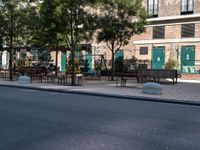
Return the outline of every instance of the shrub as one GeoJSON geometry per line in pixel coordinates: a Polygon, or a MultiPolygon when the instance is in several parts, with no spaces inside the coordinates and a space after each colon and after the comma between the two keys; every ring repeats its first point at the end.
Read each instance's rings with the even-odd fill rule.
{"type": "Polygon", "coordinates": [[[173,59],[169,59],[167,63],[165,65],[165,69],[177,69],[178,65],[178,62],[177,61],[173,59]]]}

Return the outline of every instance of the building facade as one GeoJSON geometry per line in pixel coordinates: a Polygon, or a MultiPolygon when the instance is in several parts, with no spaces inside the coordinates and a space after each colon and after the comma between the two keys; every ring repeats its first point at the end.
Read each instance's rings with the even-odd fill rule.
{"type": "Polygon", "coordinates": [[[142,33],[141,35],[135,36],[131,39],[131,43],[135,52],[134,52],[136,57],[141,60],[148,59],[150,63],[149,66],[154,69],[163,69],[168,61],[172,59],[178,62],[178,67],[182,72],[189,73],[194,73],[195,71],[200,69],[200,0],[144,0],[144,4],[148,12],[151,17],[149,20],[150,24],[146,26],[146,32],[142,33]]]}
{"type": "MultiPolygon", "coordinates": [[[[200,70],[200,0],[144,0],[143,3],[150,16],[151,16],[148,20],[149,24],[145,26],[145,32],[139,35],[134,35],[129,42],[127,46],[121,48],[120,52],[118,53],[116,57],[123,57],[124,60],[129,60],[135,58],[141,62],[146,64],[148,68],[157,69],[165,69],[166,63],[170,60],[176,61],[178,65],[177,68],[185,73],[194,73],[198,70],[200,70]]],[[[94,68],[95,55],[103,55],[107,63],[109,69],[111,66],[111,53],[108,49],[105,43],[96,44],[95,39],[92,45],[92,49],[91,62],[94,68]]],[[[60,52],[59,55],[59,65],[61,69],[62,59],[63,58],[65,59],[60,52]]]]}

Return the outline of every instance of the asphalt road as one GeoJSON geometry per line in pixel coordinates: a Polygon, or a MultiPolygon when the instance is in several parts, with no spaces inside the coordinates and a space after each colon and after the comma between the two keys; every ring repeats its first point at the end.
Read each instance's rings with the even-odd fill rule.
{"type": "Polygon", "coordinates": [[[104,150],[190,150],[200,150],[200,107],[195,106],[149,102],[100,97],[67,94],[30,90],[11,88],[6,88],[0,87],[0,150],[104,150]]]}

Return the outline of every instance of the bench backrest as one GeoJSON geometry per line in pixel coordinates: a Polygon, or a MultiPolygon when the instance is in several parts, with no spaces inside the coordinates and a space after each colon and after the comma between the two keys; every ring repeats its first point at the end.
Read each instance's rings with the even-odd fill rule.
{"type": "Polygon", "coordinates": [[[177,70],[165,70],[157,69],[159,70],[155,69],[148,69],[146,70],[139,70],[138,75],[142,75],[140,76],[145,75],[149,75],[153,77],[157,77],[158,79],[158,77],[161,78],[177,78],[178,75],[177,70]]]}

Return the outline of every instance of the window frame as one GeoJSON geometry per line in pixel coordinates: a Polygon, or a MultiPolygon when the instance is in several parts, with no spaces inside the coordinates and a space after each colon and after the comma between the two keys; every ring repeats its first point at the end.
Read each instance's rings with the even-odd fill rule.
{"type": "Polygon", "coordinates": [[[181,24],[181,38],[195,38],[195,36],[196,32],[195,34],[196,28],[196,24],[192,23],[188,24],[181,24]],[[193,36],[183,36],[183,26],[186,25],[193,25],[194,26],[193,31],[193,36]]]}
{"type": "Polygon", "coordinates": [[[165,39],[165,31],[166,29],[164,25],[162,26],[153,26],[152,37],[152,39],[165,39]],[[164,33],[163,31],[164,34],[162,38],[156,37],[155,36],[155,28],[159,28],[157,27],[163,27],[164,29],[164,33]]]}
{"type": "Polygon", "coordinates": [[[181,10],[181,15],[193,14],[194,12],[194,0],[191,0],[192,2],[192,10],[188,10],[189,8],[189,2],[190,0],[186,0],[187,2],[187,6],[186,4],[187,7],[185,12],[183,9],[183,1],[185,0],[181,0],[181,8],[180,6],[181,10]]]}
{"type": "Polygon", "coordinates": [[[151,14],[149,13],[150,11],[149,12],[150,8],[149,5],[150,7],[150,2],[149,1],[151,0],[147,0],[147,7],[148,13],[151,17],[155,18],[153,17],[158,17],[159,11],[159,0],[157,0],[157,4],[155,4],[155,0],[153,0],[153,14],[151,14]],[[157,14],[155,14],[155,5],[157,5],[157,14]]]}
{"type": "Polygon", "coordinates": [[[147,46],[141,46],[139,50],[140,50],[140,55],[148,55],[149,51],[149,47],[147,46]],[[141,53],[145,51],[141,50],[144,49],[146,50],[145,53],[141,53]]]}

